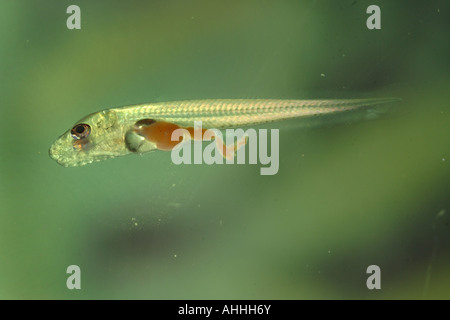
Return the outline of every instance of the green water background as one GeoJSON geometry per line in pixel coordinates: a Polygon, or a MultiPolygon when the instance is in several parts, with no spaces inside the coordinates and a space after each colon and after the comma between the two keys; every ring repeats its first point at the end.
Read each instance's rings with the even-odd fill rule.
{"type": "Polygon", "coordinates": [[[97,1],[22,1],[2,0],[0,8],[0,298],[55,298],[246,299],[355,298],[450,298],[450,214],[449,1],[97,1]],[[175,166],[165,152],[119,158],[79,168],[62,168],[48,157],[48,148],[54,140],[80,118],[103,108],[155,101],[209,98],[348,98],[400,96],[394,112],[378,120],[311,129],[289,128],[280,131],[280,170],[276,176],[259,176],[259,166],[175,166]],[[373,3],[381,6],[382,30],[366,29],[366,8],[373,3]],[[66,29],[66,8],[73,3],[81,7],[82,30],[66,29]],[[73,264],[81,266],[81,290],[66,289],[66,268],[73,264]],[[382,290],[368,291],[366,267],[377,264],[381,269],[382,290]]]}

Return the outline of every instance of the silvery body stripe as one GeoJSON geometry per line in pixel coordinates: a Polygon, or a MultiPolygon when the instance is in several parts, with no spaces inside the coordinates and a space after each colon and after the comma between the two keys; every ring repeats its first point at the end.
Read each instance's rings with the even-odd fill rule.
{"type": "Polygon", "coordinates": [[[192,126],[194,121],[202,121],[203,127],[220,128],[226,128],[242,126],[298,117],[309,116],[347,111],[364,107],[368,107],[397,100],[393,98],[385,98],[381,99],[360,99],[338,100],[287,100],[265,99],[234,99],[212,100],[201,100],[166,102],[130,106],[112,109],[122,121],[127,122],[137,121],[146,118],[165,121],[178,124],[182,126],[192,126]]]}

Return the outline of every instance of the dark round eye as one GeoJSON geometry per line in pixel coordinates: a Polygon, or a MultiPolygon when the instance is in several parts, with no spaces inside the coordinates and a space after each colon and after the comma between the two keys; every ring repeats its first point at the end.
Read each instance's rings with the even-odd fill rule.
{"type": "Polygon", "coordinates": [[[76,124],[71,130],[71,134],[74,139],[82,139],[88,137],[90,133],[91,129],[89,125],[87,124],[76,124]]]}

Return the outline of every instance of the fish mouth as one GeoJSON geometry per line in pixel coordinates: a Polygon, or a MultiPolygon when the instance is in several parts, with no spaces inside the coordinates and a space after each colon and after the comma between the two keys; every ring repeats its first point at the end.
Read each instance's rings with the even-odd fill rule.
{"type": "Polygon", "coordinates": [[[49,154],[50,158],[54,160],[59,164],[65,167],[84,165],[79,161],[75,161],[77,155],[74,154],[73,148],[67,147],[67,143],[64,135],[54,142],[49,149],[49,154]]]}
{"type": "Polygon", "coordinates": [[[55,142],[54,142],[49,149],[49,154],[50,158],[54,160],[59,164],[65,167],[69,167],[70,165],[70,163],[66,161],[67,157],[64,156],[64,152],[61,152],[62,144],[59,140],[55,142]]]}
{"type": "Polygon", "coordinates": [[[83,152],[79,152],[72,147],[67,147],[67,143],[64,141],[64,137],[54,142],[49,149],[49,154],[50,158],[56,161],[60,165],[64,167],[74,167],[83,166],[91,163],[105,160],[114,157],[114,155],[96,154],[92,154],[88,155],[83,152]]]}
{"type": "Polygon", "coordinates": [[[67,132],[61,136],[53,143],[49,149],[49,154],[50,158],[56,161],[60,165],[66,167],[70,167],[81,166],[95,161],[90,157],[83,153],[78,152],[78,150],[75,150],[73,143],[73,138],[67,132]]]}
{"type": "Polygon", "coordinates": [[[75,160],[75,156],[67,156],[67,154],[59,152],[57,146],[56,147],[54,143],[50,148],[49,150],[49,154],[50,158],[54,160],[60,165],[64,167],[72,167],[83,166],[90,163],[95,162],[100,160],[95,159],[91,159],[75,160]]]}

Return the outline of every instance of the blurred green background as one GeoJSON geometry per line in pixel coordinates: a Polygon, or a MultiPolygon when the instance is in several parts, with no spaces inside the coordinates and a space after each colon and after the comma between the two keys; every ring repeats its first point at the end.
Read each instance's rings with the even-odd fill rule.
{"type": "Polygon", "coordinates": [[[438,1],[108,1],[24,1],[2,0],[0,4],[0,269],[0,299],[104,299],[109,298],[186,299],[315,299],[450,298],[450,186],[449,1],[438,1]],[[227,166],[172,165],[169,152],[118,158],[82,167],[63,168],[49,158],[48,149],[54,140],[83,116],[104,108],[156,101],[211,98],[349,98],[401,96],[394,112],[377,120],[310,129],[280,127],[280,170],[276,176],[260,176],[257,165],[227,166]],[[80,5],[82,30],[66,29],[66,8],[72,4],[80,5]],[[366,29],[366,8],[372,4],[380,5],[382,30],[366,29]],[[66,268],[73,263],[81,267],[81,290],[66,289],[66,268]],[[381,290],[366,289],[366,267],[374,264],[381,267],[381,290]]]}

